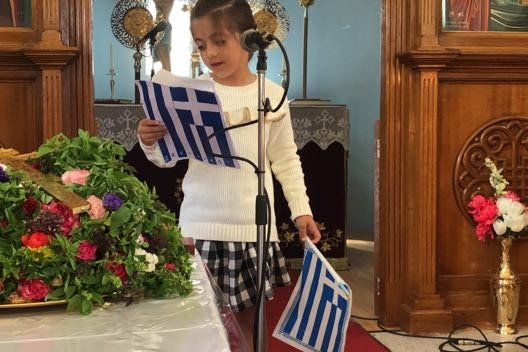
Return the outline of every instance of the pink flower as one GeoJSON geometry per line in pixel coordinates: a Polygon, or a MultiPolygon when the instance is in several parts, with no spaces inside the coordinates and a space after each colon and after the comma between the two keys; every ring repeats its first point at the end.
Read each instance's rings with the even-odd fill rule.
{"type": "Polygon", "coordinates": [[[22,279],[19,283],[18,288],[18,294],[25,300],[39,301],[44,299],[48,295],[49,289],[47,285],[40,279],[32,279],[26,280],[22,279]]]}
{"type": "Polygon", "coordinates": [[[0,279],[0,293],[2,293],[4,289],[4,284],[3,280],[0,279]]]}
{"type": "Polygon", "coordinates": [[[478,240],[483,241],[485,240],[486,236],[488,236],[493,239],[494,235],[492,230],[492,226],[482,223],[478,223],[475,230],[478,240]]]}
{"type": "Polygon", "coordinates": [[[79,244],[79,245],[76,258],[80,260],[87,261],[96,259],[96,253],[97,247],[89,242],[88,241],[84,241],[79,244]]]}
{"type": "Polygon", "coordinates": [[[476,195],[468,204],[469,208],[473,208],[473,210],[469,211],[472,215],[474,220],[478,223],[487,223],[490,225],[492,224],[494,219],[497,215],[497,207],[493,198],[486,198],[481,195],[476,195]]]}
{"type": "Polygon", "coordinates": [[[90,170],[76,169],[74,170],[70,170],[63,173],[61,177],[62,181],[64,184],[73,183],[83,185],[85,185],[87,177],[90,175],[90,170]]]}
{"type": "Polygon", "coordinates": [[[475,195],[472,199],[468,204],[469,207],[474,209],[469,211],[477,225],[476,228],[476,235],[479,240],[484,241],[487,235],[493,239],[493,234],[492,227],[495,220],[498,214],[498,209],[494,199],[492,198],[486,198],[481,195],[475,195]]]}
{"type": "Polygon", "coordinates": [[[87,199],[91,206],[89,212],[90,218],[93,219],[99,219],[104,217],[106,213],[106,211],[103,205],[103,203],[101,199],[93,195],[90,195],[87,199]]]}
{"type": "Polygon", "coordinates": [[[515,202],[520,202],[520,198],[515,192],[511,191],[507,191],[505,195],[502,197],[508,198],[515,202]]]}

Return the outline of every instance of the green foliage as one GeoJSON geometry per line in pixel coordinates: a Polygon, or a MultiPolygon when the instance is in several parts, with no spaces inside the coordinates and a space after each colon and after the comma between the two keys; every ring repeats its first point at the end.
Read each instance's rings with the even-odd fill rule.
{"type": "Polygon", "coordinates": [[[0,304],[13,302],[15,298],[20,299],[22,285],[29,280],[40,280],[50,289],[44,300],[68,300],[67,310],[90,315],[94,306],[103,304],[105,299],[130,300],[145,297],[166,297],[189,294],[192,289],[190,279],[191,269],[190,256],[184,247],[175,217],[146,185],[133,175],[133,169],[123,162],[124,148],[110,141],[91,136],[86,131],[79,131],[78,137],[70,138],[60,134],[51,138],[38,149],[36,159],[31,162],[39,166],[41,171],[60,176],[66,171],[82,169],[91,171],[84,184],[72,183],[65,184],[68,189],[84,198],[95,197],[102,200],[107,192],[117,197],[122,201],[118,209],[106,209],[103,216],[97,218],[88,212],[77,215],[62,213],[63,226],[68,223],[76,223],[69,233],[47,233],[50,242],[38,248],[23,245],[22,236],[27,235],[28,223],[35,220],[43,212],[57,202],[36,185],[30,182],[23,173],[7,168],[8,181],[0,184],[0,304]],[[98,248],[91,259],[82,259],[81,248],[87,243],[98,248]],[[26,206],[30,197],[37,201],[38,207],[28,215],[26,206]]]}

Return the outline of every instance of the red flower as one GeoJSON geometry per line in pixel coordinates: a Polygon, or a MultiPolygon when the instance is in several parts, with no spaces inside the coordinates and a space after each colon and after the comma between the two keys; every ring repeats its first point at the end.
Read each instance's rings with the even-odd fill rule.
{"type": "Polygon", "coordinates": [[[176,264],[174,263],[166,263],[164,267],[169,270],[175,270],[176,268],[176,264]]]}
{"type": "Polygon", "coordinates": [[[80,260],[87,261],[96,259],[96,253],[97,247],[89,242],[88,241],[84,241],[79,244],[79,245],[76,258],[80,260]]]}
{"type": "Polygon", "coordinates": [[[476,223],[477,221],[476,231],[476,235],[479,240],[484,241],[486,236],[493,238],[493,234],[492,227],[495,219],[498,213],[498,210],[494,198],[486,198],[481,195],[475,195],[472,199],[468,204],[469,207],[474,209],[469,211],[473,218],[476,223]]]}
{"type": "Polygon", "coordinates": [[[32,279],[26,280],[22,279],[19,283],[18,288],[18,294],[25,300],[39,301],[44,299],[48,295],[49,289],[47,285],[40,279],[32,279]]]}
{"type": "Polygon", "coordinates": [[[3,292],[4,288],[4,284],[3,280],[0,280],[0,293],[3,292]]]}
{"type": "Polygon", "coordinates": [[[31,196],[29,196],[24,202],[22,206],[24,213],[27,216],[31,215],[36,210],[40,203],[31,196]]]}
{"type": "Polygon", "coordinates": [[[28,236],[27,234],[26,234],[21,237],[21,240],[23,244],[23,246],[36,249],[45,246],[49,244],[50,236],[44,233],[40,232],[36,232],[28,236]]]}
{"type": "Polygon", "coordinates": [[[9,223],[7,219],[4,219],[0,221],[0,226],[1,224],[3,228],[8,228],[6,227],[10,224],[9,223]]]}
{"type": "Polygon", "coordinates": [[[122,282],[126,282],[128,277],[125,267],[123,264],[119,264],[115,262],[111,262],[106,264],[106,268],[115,275],[119,277],[120,278],[122,282]]]}
{"type": "Polygon", "coordinates": [[[78,215],[74,215],[71,209],[64,204],[60,202],[53,201],[48,204],[44,204],[41,206],[42,210],[50,211],[63,217],[63,222],[61,225],[61,230],[65,236],[69,235],[72,229],[80,226],[79,217],[78,215]]]}

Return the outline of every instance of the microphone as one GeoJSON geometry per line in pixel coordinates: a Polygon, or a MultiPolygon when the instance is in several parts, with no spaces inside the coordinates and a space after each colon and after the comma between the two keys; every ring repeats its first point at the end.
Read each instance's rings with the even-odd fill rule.
{"type": "Polygon", "coordinates": [[[166,30],[168,26],[168,24],[167,20],[163,19],[147,33],[136,43],[141,43],[145,42],[147,40],[153,40],[158,33],[166,30]]]}
{"type": "Polygon", "coordinates": [[[248,52],[252,52],[258,50],[263,50],[267,48],[271,44],[273,40],[273,36],[270,34],[262,33],[254,29],[250,29],[245,31],[241,34],[240,41],[241,47],[248,52]]]}

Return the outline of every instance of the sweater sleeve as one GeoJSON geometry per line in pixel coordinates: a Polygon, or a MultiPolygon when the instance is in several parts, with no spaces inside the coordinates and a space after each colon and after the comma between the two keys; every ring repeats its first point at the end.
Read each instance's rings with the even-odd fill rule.
{"type": "Polygon", "coordinates": [[[150,146],[144,145],[138,135],[138,140],[139,144],[145,155],[148,160],[157,166],[161,168],[169,168],[175,166],[178,160],[176,159],[171,160],[169,163],[165,163],[163,156],[159,147],[158,142],[150,146]]]}
{"type": "Polygon", "coordinates": [[[281,185],[285,197],[291,212],[291,217],[292,221],[299,216],[304,215],[313,215],[309,203],[309,199],[306,193],[306,188],[301,164],[294,138],[289,108],[286,101],[282,108],[284,115],[282,119],[272,122],[270,128],[270,138],[268,142],[267,151],[273,173],[281,185]]]}

